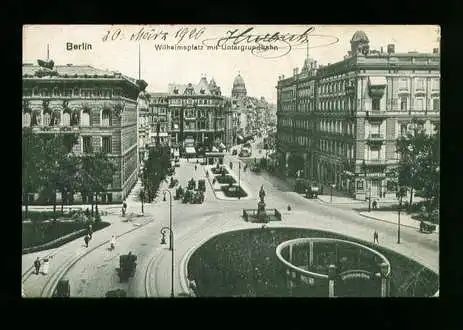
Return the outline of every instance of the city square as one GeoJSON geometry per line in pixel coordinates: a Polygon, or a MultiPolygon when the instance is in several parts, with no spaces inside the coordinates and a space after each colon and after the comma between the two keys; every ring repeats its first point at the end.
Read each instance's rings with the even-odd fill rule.
{"type": "MultiPolygon", "coordinates": [[[[380,45],[373,37],[383,35],[382,41],[395,39],[408,28],[403,26],[387,37],[387,28],[378,33],[375,26],[353,27],[348,39],[340,41],[338,59],[327,59],[312,46],[310,37],[288,56],[302,64],[285,77],[279,70],[288,70],[287,63],[270,74],[275,78],[268,82],[255,68],[225,60],[196,67],[194,61],[204,55],[174,55],[193,63],[184,76],[174,66],[164,68],[151,59],[150,46],[138,41],[116,46],[130,48],[135,69],[98,67],[91,54],[75,65],[37,30],[39,26],[25,27],[25,35],[45,40],[39,53],[25,47],[23,58],[23,212],[22,297],[45,297],[351,297],[433,297],[439,295],[439,196],[440,64],[439,41],[431,40],[418,50],[407,48],[407,40],[380,45]],[[170,72],[170,77],[152,73],[151,67],[170,72]]],[[[200,33],[192,27],[198,37],[208,34],[208,25],[200,33]]],[[[78,51],[96,52],[98,48],[94,45],[78,51]]],[[[330,34],[348,28],[332,26],[330,34]]],[[[69,42],[64,35],[62,49],[69,42]]],[[[241,57],[255,56],[241,52],[241,57]]]]}

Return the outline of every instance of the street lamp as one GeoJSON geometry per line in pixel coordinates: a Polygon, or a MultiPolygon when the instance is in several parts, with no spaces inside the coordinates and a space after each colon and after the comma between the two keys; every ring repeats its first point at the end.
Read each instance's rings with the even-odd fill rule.
{"type": "Polygon", "coordinates": [[[399,200],[398,211],[398,231],[397,244],[400,244],[400,217],[402,205],[402,200],[405,195],[405,190],[403,187],[399,187],[398,192],[397,190],[396,196],[399,200]]]}
{"type": "Polygon", "coordinates": [[[141,207],[141,213],[144,214],[144,202],[145,192],[144,188],[145,189],[143,185],[143,190],[140,191],[141,207]]]}
{"type": "Polygon", "coordinates": [[[173,234],[172,227],[162,227],[161,230],[162,237],[161,240],[161,244],[165,244],[165,238],[166,232],[169,232],[170,236],[170,248],[172,257],[171,264],[171,293],[170,295],[173,299],[174,295],[174,258],[173,239],[173,234]]]}
{"type": "Polygon", "coordinates": [[[331,187],[330,194],[330,203],[332,203],[333,192],[333,188],[334,189],[336,185],[335,184],[331,184],[330,187],[331,187]]]}
{"type": "Polygon", "coordinates": [[[172,195],[170,191],[168,190],[164,190],[163,201],[166,201],[166,193],[168,193],[170,198],[169,199],[169,219],[170,237],[169,250],[173,251],[173,240],[172,221],[172,195]]]}
{"type": "MultiPolygon", "coordinates": [[[[364,174],[365,182],[365,190],[366,190],[368,185],[367,184],[366,173],[367,175],[367,167],[365,161],[366,160],[363,160],[362,165],[362,169],[364,174]]],[[[368,190],[369,194],[368,199],[368,212],[371,212],[371,185],[368,190]]]]}
{"type": "Polygon", "coordinates": [[[241,192],[240,179],[241,165],[241,161],[238,161],[239,165],[239,187],[238,198],[239,200],[241,196],[241,192]]]}

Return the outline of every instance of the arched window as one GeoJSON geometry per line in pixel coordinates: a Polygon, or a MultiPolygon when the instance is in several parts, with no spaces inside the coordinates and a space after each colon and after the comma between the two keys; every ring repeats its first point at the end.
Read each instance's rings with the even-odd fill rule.
{"type": "Polygon", "coordinates": [[[61,121],[61,111],[59,109],[55,109],[57,110],[54,110],[51,116],[52,120],[50,123],[50,125],[59,125],[61,121]]]}
{"type": "Polygon", "coordinates": [[[43,118],[43,126],[48,126],[50,125],[51,113],[51,112],[47,110],[48,111],[44,111],[43,118]]]}
{"type": "Polygon", "coordinates": [[[109,109],[106,108],[102,110],[101,119],[101,126],[106,126],[104,127],[111,126],[111,113],[109,109]]]}
{"type": "Polygon", "coordinates": [[[62,119],[62,126],[63,126],[67,127],[71,125],[71,111],[69,109],[65,109],[63,112],[62,119]]]}
{"type": "Polygon", "coordinates": [[[60,89],[59,91],[58,87],[54,87],[53,90],[53,96],[60,96],[60,89]]]}
{"type": "Polygon", "coordinates": [[[80,125],[83,126],[90,126],[90,109],[86,108],[82,110],[81,119],[80,125]]]}
{"type": "Polygon", "coordinates": [[[24,112],[23,113],[23,121],[22,126],[25,127],[30,127],[31,125],[31,115],[30,111],[26,111],[24,112]]]}
{"type": "Polygon", "coordinates": [[[31,125],[32,127],[41,125],[42,118],[41,113],[42,112],[38,110],[34,110],[32,114],[32,121],[31,125]]]}

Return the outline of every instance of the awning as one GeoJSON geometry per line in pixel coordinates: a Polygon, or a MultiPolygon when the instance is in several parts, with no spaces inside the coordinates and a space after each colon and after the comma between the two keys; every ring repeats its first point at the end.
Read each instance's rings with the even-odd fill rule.
{"type": "Polygon", "coordinates": [[[186,147],[185,150],[187,154],[195,154],[196,152],[195,148],[193,147],[186,147]]]}
{"type": "Polygon", "coordinates": [[[369,78],[369,82],[370,86],[383,86],[387,85],[387,82],[385,77],[383,76],[370,76],[369,78]]]}

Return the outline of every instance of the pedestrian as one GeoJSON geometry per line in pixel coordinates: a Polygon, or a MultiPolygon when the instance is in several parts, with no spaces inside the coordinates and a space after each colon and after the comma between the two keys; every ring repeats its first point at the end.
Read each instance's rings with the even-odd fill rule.
{"type": "Polygon", "coordinates": [[[379,244],[378,235],[377,231],[375,229],[374,233],[373,238],[374,236],[374,243],[379,244]]]}
{"type": "Polygon", "coordinates": [[[127,207],[127,204],[125,200],[124,199],[123,204],[124,211],[126,211],[127,207]]]}
{"type": "Polygon", "coordinates": [[[373,208],[373,209],[377,209],[377,202],[375,199],[372,204],[373,208]]]}
{"type": "Polygon", "coordinates": [[[197,165],[195,165],[195,172],[197,169],[197,165]]]}
{"type": "Polygon", "coordinates": [[[84,240],[86,247],[87,248],[88,248],[88,244],[90,239],[88,235],[89,234],[85,235],[84,240]]]}
{"type": "Polygon", "coordinates": [[[116,239],[115,235],[112,235],[110,242],[110,249],[113,250],[115,249],[116,239]]]}
{"type": "Polygon", "coordinates": [[[41,264],[40,259],[38,256],[34,262],[35,272],[37,276],[39,273],[41,264]]]}
{"type": "Polygon", "coordinates": [[[49,266],[49,260],[48,258],[44,258],[43,263],[42,273],[43,275],[47,275],[48,274],[49,266]]]}
{"type": "Polygon", "coordinates": [[[92,240],[93,228],[92,230],[92,226],[93,225],[89,224],[87,232],[90,240],[91,238],[92,240]]]}

